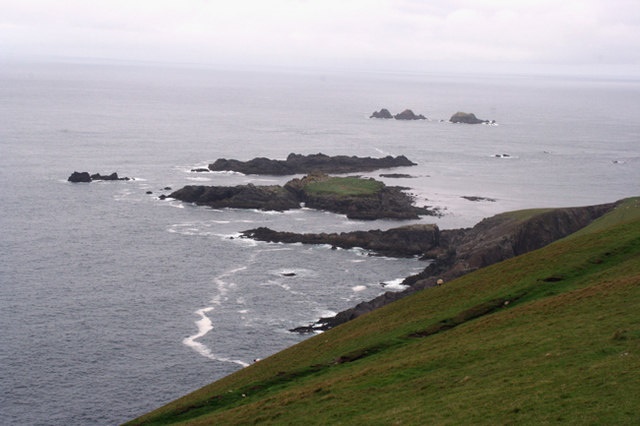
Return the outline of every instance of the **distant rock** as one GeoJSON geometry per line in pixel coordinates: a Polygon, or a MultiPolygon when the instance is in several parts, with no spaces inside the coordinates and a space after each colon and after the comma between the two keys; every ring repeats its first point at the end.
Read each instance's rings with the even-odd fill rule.
{"type": "Polygon", "coordinates": [[[205,172],[209,172],[211,171],[207,168],[195,168],[190,170],[192,171],[190,172],[199,172],[197,173],[205,172]]]}
{"type": "Polygon", "coordinates": [[[120,178],[116,172],[114,172],[109,175],[102,175],[98,173],[94,174],[91,175],[91,177],[92,181],[97,180],[106,180],[110,181],[125,180],[130,180],[130,178],[126,177],[124,177],[120,178]]]}
{"type": "Polygon", "coordinates": [[[392,118],[394,118],[392,114],[386,109],[384,108],[379,111],[377,111],[373,112],[371,116],[368,118],[394,119],[392,118]]]}
{"type": "Polygon", "coordinates": [[[286,160],[276,160],[260,157],[247,161],[242,161],[231,159],[219,159],[208,166],[210,171],[233,171],[245,174],[286,175],[314,173],[349,173],[371,171],[379,169],[412,166],[417,165],[404,156],[377,158],[349,156],[328,156],[322,153],[307,155],[290,153],[286,160]]]}
{"type": "Polygon", "coordinates": [[[407,174],[396,173],[392,173],[390,174],[382,174],[378,175],[381,177],[390,178],[413,178],[414,176],[407,174]]]}
{"type": "Polygon", "coordinates": [[[486,197],[476,196],[463,196],[460,198],[468,199],[466,200],[477,202],[479,201],[494,202],[497,200],[495,199],[486,197]]]}
{"type": "Polygon", "coordinates": [[[488,123],[490,124],[495,123],[495,120],[490,121],[488,120],[484,120],[478,119],[473,113],[457,112],[453,114],[449,120],[450,122],[455,123],[475,124],[488,123]]]}
{"type": "Polygon", "coordinates": [[[91,182],[91,177],[89,173],[87,172],[80,172],[74,171],[68,178],[69,183],[70,182],[77,183],[82,183],[91,182]]]}
{"type": "Polygon", "coordinates": [[[407,109],[393,117],[397,120],[425,120],[426,118],[424,115],[420,114],[421,115],[416,115],[412,110],[408,109],[407,109]]]}
{"type": "Polygon", "coordinates": [[[68,181],[73,183],[90,182],[97,180],[115,181],[119,180],[123,180],[127,181],[132,179],[128,177],[124,177],[120,178],[116,172],[112,173],[109,175],[102,175],[98,173],[92,174],[87,173],[89,172],[79,172],[75,171],[69,176],[68,181]]]}

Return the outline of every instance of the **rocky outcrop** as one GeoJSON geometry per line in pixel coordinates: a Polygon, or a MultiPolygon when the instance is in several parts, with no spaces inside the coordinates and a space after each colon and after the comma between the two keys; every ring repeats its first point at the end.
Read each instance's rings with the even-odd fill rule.
{"type": "Polygon", "coordinates": [[[400,187],[388,187],[381,182],[370,179],[349,178],[375,183],[377,189],[369,193],[354,195],[335,193],[317,193],[307,190],[307,185],[333,177],[321,174],[307,176],[301,179],[293,179],[283,186],[256,186],[251,184],[229,187],[190,185],[172,193],[169,197],[186,202],[218,208],[246,208],[281,211],[300,208],[303,204],[307,207],[346,215],[348,218],[360,220],[391,219],[417,219],[421,215],[437,215],[439,212],[414,206],[412,197],[402,192],[400,187]]]}
{"type": "Polygon", "coordinates": [[[484,120],[478,119],[473,113],[457,112],[452,115],[449,121],[453,123],[478,124],[485,123],[495,123],[495,120],[490,121],[488,120],[484,120]]]}
{"type": "Polygon", "coordinates": [[[294,195],[289,191],[280,186],[256,186],[252,184],[229,187],[193,185],[186,186],[170,194],[169,197],[185,202],[209,206],[213,208],[238,208],[281,211],[300,208],[300,203],[294,195]]]}
{"type": "Polygon", "coordinates": [[[414,166],[417,165],[404,156],[377,158],[349,156],[328,156],[321,153],[309,155],[303,155],[291,153],[286,160],[276,160],[260,157],[247,161],[242,161],[231,159],[219,159],[208,166],[211,171],[233,171],[245,174],[284,175],[303,174],[320,172],[325,173],[350,173],[370,171],[387,168],[414,166]]]}
{"type": "Polygon", "coordinates": [[[426,118],[425,116],[421,114],[417,115],[411,110],[407,109],[396,115],[393,117],[397,120],[425,120],[426,118]]]}
{"type": "MultiPolygon", "coordinates": [[[[437,213],[424,208],[414,206],[412,197],[404,193],[400,187],[389,187],[382,182],[371,179],[360,179],[377,185],[377,190],[370,193],[344,194],[310,191],[310,184],[335,179],[330,176],[322,174],[307,175],[301,179],[296,178],[286,183],[285,188],[295,194],[302,203],[307,207],[346,215],[350,219],[360,220],[391,219],[418,219],[420,215],[436,215],[437,213]]],[[[342,180],[349,180],[345,178],[336,178],[342,180]]]]}
{"type": "Polygon", "coordinates": [[[421,255],[428,251],[438,247],[440,230],[436,225],[428,224],[417,224],[384,230],[359,231],[336,233],[312,233],[302,234],[290,232],[278,232],[265,227],[258,228],[242,232],[242,237],[260,241],[286,243],[321,244],[326,244],[345,249],[349,249],[357,247],[372,251],[381,255],[400,257],[408,257],[421,255]]]}
{"type": "Polygon", "coordinates": [[[368,118],[394,119],[392,118],[394,118],[392,114],[390,113],[388,109],[383,108],[379,111],[374,111],[370,117],[368,118]]]}
{"type": "Polygon", "coordinates": [[[481,268],[540,248],[573,233],[586,226],[599,217],[615,208],[615,203],[594,206],[505,213],[486,219],[469,229],[441,230],[438,234],[438,244],[424,253],[422,258],[432,261],[421,273],[406,278],[402,283],[410,287],[400,292],[388,292],[370,301],[363,302],[332,317],[319,319],[316,323],[291,330],[303,333],[328,329],[345,322],[420,290],[438,285],[438,282],[446,282],[481,268]]]}
{"type": "Polygon", "coordinates": [[[98,173],[94,174],[90,174],[87,172],[80,172],[74,171],[68,178],[69,182],[77,183],[90,182],[98,180],[103,180],[112,181],[123,180],[127,181],[132,179],[128,177],[124,177],[120,178],[116,172],[112,173],[108,175],[102,175],[98,173]]]}
{"type": "Polygon", "coordinates": [[[413,178],[414,176],[408,174],[392,173],[390,174],[382,174],[378,175],[381,177],[390,178],[413,178]]]}

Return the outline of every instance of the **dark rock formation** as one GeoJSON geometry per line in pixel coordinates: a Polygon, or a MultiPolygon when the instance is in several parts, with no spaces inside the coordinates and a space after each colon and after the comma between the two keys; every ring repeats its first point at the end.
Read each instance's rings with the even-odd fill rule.
{"type": "Polygon", "coordinates": [[[408,109],[407,109],[393,117],[397,120],[425,120],[426,118],[424,115],[420,114],[421,115],[416,115],[412,110],[408,109]]]}
{"type": "Polygon", "coordinates": [[[242,161],[231,159],[219,159],[208,166],[211,171],[233,171],[248,174],[283,175],[303,174],[319,172],[326,173],[350,173],[370,171],[387,168],[412,166],[417,165],[404,156],[377,158],[349,156],[328,156],[321,153],[309,155],[303,155],[291,153],[286,160],[275,160],[261,157],[246,161],[242,161]]]}
{"type": "Polygon", "coordinates": [[[452,115],[449,121],[453,123],[479,124],[484,123],[495,123],[495,121],[484,120],[478,119],[473,113],[457,112],[453,115],[452,115]]]}
{"type": "Polygon", "coordinates": [[[437,246],[425,252],[423,258],[431,261],[424,271],[416,275],[408,277],[402,282],[410,288],[400,292],[388,292],[370,301],[363,302],[332,317],[320,319],[317,323],[290,330],[303,333],[329,329],[415,292],[437,285],[438,281],[446,282],[478,269],[540,248],[577,231],[614,208],[616,203],[595,206],[572,208],[553,209],[537,212],[515,212],[502,214],[483,220],[471,229],[443,230],[439,232],[437,246]]]}
{"type": "Polygon", "coordinates": [[[383,255],[401,257],[407,257],[420,255],[439,246],[439,229],[436,225],[420,224],[393,228],[385,231],[378,230],[346,232],[340,233],[301,234],[290,232],[279,232],[263,227],[242,232],[242,237],[269,242],[316,244],[325,244],[346,249],[358,247],[383,255]]]}
{"type": "Polygon", "coordinates": [[[390,119],[394,118],[392,114],[386,109],[384,108],[379,111],[374,111],[370,117],[368,118],[373,118],[390,119]]]}
{"type": "Polygon", "coordinates": [[[190,172],[195,172],[199,173],[204,172],[209,172],[211,171],[207,168],[195,168],[190,170],[192,171],[190,172]]]}
{"type": "Polygon", "coordinates": [[[68,181],[71,182],[76,183],[80,183],[91,182],[91,177],[89,173],[87,172],[79,172],[75,171],[69,176],[68,181]]]}
{"type": "Polygon", "coordinates": [[[124,177],[120,178],[116,172],[114,172],[109,175],[102,175],[98,173],[94,174],[91,175],[92,182],[94,180],[108,180],[112,181],[121,180],[130,180],[130,178],[126,177],[124,177]]]}
{"type": "Polygon", "coordinates": [[[392,173],[390,174],[382,174],[378,175],[381,177],[390,178],[412,178],[414,177],[408,174],[392,173]]]}
{"type": "Polygon", "coordinates": [[[256,186],[252,184],[231,187],[215,186],[198,186],[192,185],[186,186],[170,194],[169,197],[186,202],[209,206],[215,208],[246,208],[253,209],[282,211],[292,209],[296,209],[300,207],[300,203],[292,193],[280,186],[256,186]]]}
{"type": "Polygon", "coordinates": [[[98,173],[94,174],[90,174],[87,172],[79,172],[75,171],[69,176],[68,181],[76,183],[81,182],[91,182],[97,180],[105,180],[112,181],[123,180],[127,181],[132,179],[126,177],[119,178],[116,172],[112,173],[109,175],[102,175],[98,173]]]}
{"type": "Polygon", "coordinates": [[[483,201],[490,202],[494,202],[497,200],[495,199],[486,197],[476,196],[461,196],[461,198],[467,199],[467,200],[476,202],[483,201]]]}

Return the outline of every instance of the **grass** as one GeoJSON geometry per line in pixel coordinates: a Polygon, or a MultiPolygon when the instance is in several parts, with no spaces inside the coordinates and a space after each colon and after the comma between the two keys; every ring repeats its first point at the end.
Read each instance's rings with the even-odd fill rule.
{"type": "Polygon", "coordinates": [[[384,187],[384,183],[371,179],[365,179],[357,177],[331,177],[326,180],[313,182],[305,186],[305,191],[310,194],[321,195],[329,195],[333,194],[341,196],[363,196],[372,195],[378,192],[384,187]]]}
{"type": "Polygon", "coordinates": [[[216,382],[136,420],[130,424],[347,424],[610,424],[640,424],[637,396],[640,392],[640,274],[640,207],[637,199],[631,199],[581,232],[544,248],[480,270],[445,285],[415,294],[301,343],[216,382]]]}

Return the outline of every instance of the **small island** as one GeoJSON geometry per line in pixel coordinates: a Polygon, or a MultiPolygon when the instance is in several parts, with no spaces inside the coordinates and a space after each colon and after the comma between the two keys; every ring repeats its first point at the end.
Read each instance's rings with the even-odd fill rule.
{"type": "Polygon", "coordinates": [[[496,120],[490,120],[492,121],[479,119],[473,113],[457,112],[452,115],[449,121],[453,123],[478,124],[494,124],[496,120]]]}
{"type": "Polygon", "coordinates": [[[133,180],[128,177],[119,177],[117,173],[115,172],[108,175],[102,175],[99,173],[91,174],[88,172],[79,172],[75,171],[66,179],[70,182],[75,183],[88,183],[94,181],[100,180],[105,181],[117,181],[119,180],[124,181],[133,180]]]}
{"type": "Polygon", "coordinates": [[[278,175],[276,176],[315,173],[331,173],[335,174],[365,172],[380,169],[415,166],[417,164],[402,155],[394,157],[390,156],[382,158],[347,156],[342,155],[330,156],[321,153],[306,155],[292,153],[287,156],[286,160],[277,160],[260,157],[247,161],[220,158],[207,167],[212,171],[231,171],[249,174],[278,175]]]}
{"type": "Polygon", "coordinates": [[[406,109],[400,113],[392,115],[388,109],[383,108],[379,111],[374,111],[369,118],[391,119],[402,120],[425,120],[427,119],[424,115],[420,114],[416,114],[410,109],[406,109]]]}
{"type": "Polygon", "coordinates": [[[425,207],[414,207],[412,197],[402,192],[402,188],[387,186],[383,183],[372,178],[350,177],[337,177],[319,173],[291,180],[284,185],[258,186],[251,184],[230,187],[216,186],[188,185],[172,193],[168,197],[186,202],[218,208],[243,208],[282,211],[301,208],[302,206],[346,215],[350,219],[366,220],[387,219],[417,219],[422,215],[438,215],[437,211],[430,210],[425,207]]]}

